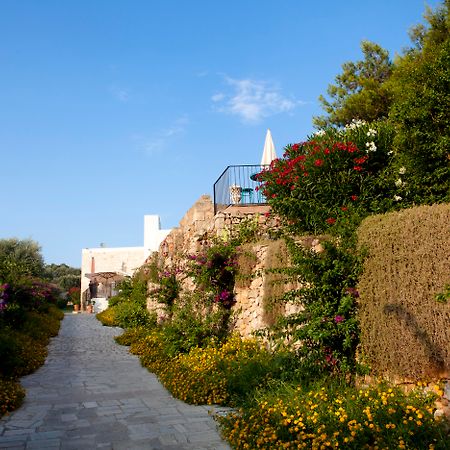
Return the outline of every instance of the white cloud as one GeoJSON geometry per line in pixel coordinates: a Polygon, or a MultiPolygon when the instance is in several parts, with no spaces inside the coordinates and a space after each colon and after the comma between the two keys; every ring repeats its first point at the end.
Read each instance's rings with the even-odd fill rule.
{"type": "Polygon", "coordinates": [[[264,81],[260,81],[249,79],[234,79],[229,77],[225,77],[226,84],[232,88],[232,93],[219,92],[213,95],[210,99],[218,105],[216,109],[221,112],[238,116],[245,122],[257,122],[264,118],[277,114],[291,111],[299,105],[305,103],[296,99],[285,97],[277,86],[264,81]]]}
{"type": "Polygon", "coordinates": [[[218,94],[214,94],[211,98],[212,101],[214,102],[218,102],[224,99],[225,98],[225,94],[221,93],[216,93],[218,94]]]}
{"type": "Polygon", "coordinates": [[[186,116],[182,116],[174,121],[169,127],[163,129],[149,137],[145,137],[140,135],[136,135],[132,138],[138,142],[139,147],[147,154],[151,156],[165,151],[167,148],[178,135],[184,133],[189,122],[188,118],[186,116]]]}

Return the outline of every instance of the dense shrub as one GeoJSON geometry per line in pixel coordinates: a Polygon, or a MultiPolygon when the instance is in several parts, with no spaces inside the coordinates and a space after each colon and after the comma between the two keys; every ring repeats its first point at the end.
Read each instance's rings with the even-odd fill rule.
{"type": "Polygon", "coordinates": [[[279,390],[266,393],[261,396],[250,406],[220,419],[224,436],[235,449],[258,449],[341,448],[358,450],[363,448],[410,449],[448,449],[447,437],[442,422],[433,418],[433,401],[437,396],[416,391],[406,395],[396,388],[380,385],[365,389],[352,388],[344,384],[328,386],[306,391],[300,386],[284,386],[279,390]]]}
{"type": "Polygon", "coordinates": [[[0,376],[0,417],[7,413],[16,409],[21,405],[23,400],[25,396],[25,391],[22,387],[19,382],[13,379],[7,378],[0,376]]]}
{"type": "Polygon", "coordinates": [[[161,332],[164,336],[165,346],[169,354],[174,356],[179,353],[185,353],[194,347],[202,347],[206,345],[214,338],[218,343],[222,341],[228,336],[228,325],[230,318],[230,311],[216,304],[205,305],[202,299],[202,294],[195,293],[190,295],[186,293],[173,307],[170,319],[163,322],[161,326],[161,332]]]}
{"type": "Polygon", "coordinates": [[[129,328],[141,326],[149,325],[156,322],[156,318],[154,315],[150,314],[148,310],[139,304],[135,302],[129,301],[125,301],[120,303],[113,307],[114,309],[114,319],[120,327],[125,328],[129,328]]]}
{"type": "Polygon", "coordinates": [[[121,335],[114,337],[115,341],[121,345],[128,346],[140,340],[145,338],[146,336],[150,334],[151,329],[147,327],[136,327],[125,330],[121,335]]]}
{"type": "Polygon", "coordinates": [[[370,124],[360,121],[354,121],[344,130],[331,129],[320,132],[303,142],[287,146],[283,157],[274,161],[268,169],[257,176],[262,182],[261,188],[274,212],[280,215],[286,225],[294,232],[321,233],[348,220],[351,215],[364,215],[371,211],[388,210],[396,206],[395,185],[387,169],[392,159],[392,147],[393,131],[387,122],[382,121],[370,124]]]}
{"type": "Polygon", "coordinates": [[[115,312],[115,308],[114,306],[110,306],[110,307],[103,311],[97,314],[96,313],[96,318],[105,326],[109,326],[113,327],[115,326],[119,326],[119,323],[116,318],[115,312]]]}
{"type": "Polygon", "coordinates": [[[237,336],[232,337],[223,344],[212,341],[204,348],[194,347],[187,353],[180,353],[174,357],[171,353],[171,348],[166,346],[165,334],[159,330],[148,332],[141,328],[115,340],[124,345],[131,344],[130,351],[139,356],[142,364],[157,375],[166,388],[176,397],[189,403],[198,404],[227,404],[238,401],[242,402],[244,398],[252,394],[256,388],[272,378],[280,377],[281,372],[285,369],[283,357],[273,355],[263,348],[260,341],[253,340],[243,340],[237,336]]]}
{"type": "Polygon", "coordinates": [[[359,313],[364,351],[374,371],[404,377],[438,377],[450,373],[450,303],[436,302],[435,295],[442,292],[449,281],[450,267],[450,204],[423,206],[385,215],[372,216],[364,221],[358,232],[360,245],[368,248],[368,256],[364,265],[364,271],[359,282],[360,297],[359,302],[359,313]]]}
{"type": "Polygon", "coordinates": [[[11,322],[0,327],[0,413],[2,414],[19,406],[24,396],[24,391],[16,380],[20,377],[32,373],[44,363],[47,353],[46,347],[50,337],[57,335],[60,325],[60,321],[63,317],[63,313],[51,304],[46,308],[41,308],[40,312],[22,310],[22,317],[19,328],[15,328],[11,322]]]}
{"type": "Polygon", "coordinates": [[[151,371],[157,374],[164,367],[169,367],[172,359],[167,353],[162,335],[156,330],[154,330],[141,339],[133,340],[130,346],[130,352],[139,356],[142,365],[151,371]]]}

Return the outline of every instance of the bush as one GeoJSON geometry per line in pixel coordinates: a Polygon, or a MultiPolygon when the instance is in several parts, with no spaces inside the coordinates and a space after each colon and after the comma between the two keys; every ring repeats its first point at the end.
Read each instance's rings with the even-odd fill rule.
{"type": "Polygon", "coordinates": [[[149,311],[136,302],[129,301],[125,301],[114,306],[114,317],[119,326],[123,328],[130,328],[149,325],[156,324],[156,316],[149,313],[149,311]]]}
{"type": "Polygon", "coordinates": [[[133,343],[137,342],[142,339],[149,335],[152,329],[148,327],[137,327],[135,328],[131,328],[124,331],[121,335],[114,338],[117,343],[121,345],[128,346],[132,345],[133,343]]]}
{"type": "Polygon", "coordinates": [[[282,217],[289,228],[297,232],[321,233],[333,228],[336,223],[347,220],[351,214],[363,215],[375,211],[392,209],[395,205],[394,193],[395,185],[386,180],[389,176],[386,170],[392,158],[391,145],[393,134],[391,127],[385,122],[378,122],[370,125],[357,120],[341,131],[331,129],[318,133],[305,142],[286,146],[283,158],[274,161],[269,169],[258,175],[262,183],[263,192],[274,212],[282,217]]]}
{"type": "Polygon", "coordinates": [[[157,374],[165,367],[169,367],[172,359],[167,353],[165,349],[163,337],[159,331],[154,330],[142,338],[133,341],[130,346],[130,352],[138,356],[139,356],[142,365],[151,371],[157,374]]]}
{"type": "Polygon", "coordinates": [[[341,448],[358,450],[364,448],[395,448],[404,449],[411,448],[448,449],[448,443],[443,424],[433,418],[433,402],[437,396],[430,394],[426,395],[417,390],[407,395],[396,388],[380,385],[365,389],[358,389],[350,387],[345,384],[328,383],[326,387],[306,391],[300,386],[283,385],[280,389],[262,394],[251,406],[220,419],[224,436],[235,449],[254,449],[341,448]]]}
{"type": "Polygon", "coordinates": [[[5,378],[0,376],[0,417],[7,413],[16,409],[21,405],[25,396],[25,391],[20,384],[20,383],[12,379],[5,378]]]}
{"type": "Polygon", "coordinates": [[[138,339],[131,344],[130,351],[140,357],[142,365],[155,372],[163,384],[175,397],[187,402],[195,404],[228,404],[233,401],[241,401],[245,397],[251,394],[260,385],[269,379],[278,376],[282,369],[281,360],[275,358],[261,346],[257,340],[243,340],[235,335],[222,345],[212,342],[205,348],[194,347],[187,353],[172,357],[165,346],[165,337],[163,333],[156,331],[142,339],[138,339]]]}
{"type": "Polygon", "coordinates": [[[402,378],[439,377],[450,371],[450,329],[449,324],[450,304],[436,301],[435,296],[443,291],[449,279],[450,231],[450,204],[440,204],[413,208],[399,212],[373,216],[364,221],[358,231],[360,246],[368,248],[368,255],[358,287],[360,291],[359,314],[363,349],[374,371],[380,374],[387,373],[402,378]]]}
{"type": "Polygon", "coordinates": [[[186,294],[173,306],[171,318],[162,324],[161,331],[164,337],[165,344],[168,354],[174,356],[179,353],[186,353],[193,347],[202,347],[206,345],[214,338],[219,342],[225,339],[228,333],[228,324],[230,316],[230,312],[219,305],[213,305],[205,306],[199,298],[199,294],[186,294]]]}
{"type": "Polygon", "coordinates": [[[47,354],[46,346],[50,337],[57,335],[63,315],[61,311],[52,306],[46,314],[33,311],[24,313],[23,321],[23,325],[20,330],[16,330],[6,327],[2,328],[0,332],[0,375],[18,377],[31,373],[41,366],[45,361],[47,354]]]}
{"type": "Polygon", "coordinates": [[[111,306],[105,310],[101,312],[96,314],[96,318],[105,326],[110,326],[112,327],[119,326],[119,323],[116,317],[115,310],[115,306],[111,306]]]}

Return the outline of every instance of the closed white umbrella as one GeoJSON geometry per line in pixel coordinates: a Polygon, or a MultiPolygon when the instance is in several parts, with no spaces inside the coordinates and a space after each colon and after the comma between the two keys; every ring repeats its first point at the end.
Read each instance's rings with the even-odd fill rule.
{"type": "Polygon", "coordinates": [[[271,134],[270,129],[268,129],[266,135],[263,153],[261,163],[261,165],[270,165],[270,164],[273,160],[277,158],[275,150],[275,148],[271,134]]]}

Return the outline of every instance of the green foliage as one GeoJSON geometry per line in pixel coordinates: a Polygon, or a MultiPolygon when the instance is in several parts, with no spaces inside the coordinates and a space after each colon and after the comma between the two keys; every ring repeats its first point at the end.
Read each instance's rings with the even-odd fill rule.
{"type": "Polygon", "coordinates": [[[11,284],[16,282],[25,276],[35,277],[43,275],[44,270],[44,264],[39,244],[29,239],[25,240],[20,240],[16,238],[9,239],[0,239],[0,280],[11,284]]]}
{"type": "Polygon", "coordinates": [[[119,293],[116,299],[116,303],[127,302],[135,303],[140,306],[144,308],[146,307],[147,295],[147,282],[139,277],[140,276],[136,276],[131,278],[127,278],[119,283],[117,286],[119,293]]]}
{"type": "Polygon", "coordinates": [[[204,306],[200,295],[194,293],[190,295],[186,295],[175,304],[170,318],[165,318],[161,328],[161,332],[164,338],[167,355],[173,356],[179,353],[185,353],[195,346],[201,347],[205,346],[213,339],[219,342],[223,341],[226,337],[228,333],[228,325],[230,318],[230,311],[217,305],[204,306]]]}
{"type": "Polygon", "coordinates": [[[443,291],[435,295],[435,298],[437,302],[442,303],[447,303],[450,299],[450,284],[446,284],[444,287],[443,291]]]}
{"type": "Polygon", "coordinates": [[[170,310],[178,297],[180,290],[180,286],[175,273],[167,271],[164,271],[161,275],[159,281],[159,288],[156,292],[154,296],[158,302],[166,304],[170,310]]]}
{"type": "Polygon", "coordinates": [[[392,63],[389,58],[388,52],[376,44],[368,41],[363,41],[360,46],[365,59],[355,62],[347,62],[342,65],[342,73],[335,77],[336,84],[329,85],[327,92],[331,100],[329,101],[323,96],[318,97],[327,116],[314,117],[313,121],[316,128],[324,128],[330,126],[343,126],[355,119],[363,120],[371,122],[388,116],[391,99],[391,95],[385,84],[392,72],[392,63]]]}
{"type": "Polygon", "coordinates": [[[140,304],[136,302],[130,301],[125,301],[113,307],[114,309],[114,319],[120,327],[125,328],[131,328],[141,326],[149,325],[156,322],[156,317],[150,314],[148,310],[140,304]]]}
{"type": "Polygon", "coordinates": [[[74,268],[69,266],[65,264],[47,264],[44,268],[43,278],[56,285],[63,291],[69,291],[69,288],[80,287],[81,279],[81,270],[78,268],[74,268]]]}
{"type": "Polygon", "coordinates": [[[300,372],[306,368],[309,373],[319,377],[322,373],[351,374],[360,370],[355,357],[359,342],[359,329],[356,313],[358,293],[355,287],[361,270],[361,260],[357,253],[352,251],[354,243],[341,241],[323,241],[324,252],[317,253],[291,240],[287,240],[293,266],[291,273],[295,273],[301,287],[294,291],[289,291],[285,296],[286,301],[299,303],[303,309],[299,312],[279,319],[276,325],[267,333],[273,342],[290,342],[296,349],[300,372]]]}
{"type": "Polygon", "coordinates": [[[109,326],[118,326],[124,328],[131,328],[150,325],[156,323],[156,318],[154,314],[150,314],[147,308],[147,292],[146,281],[138,276],[123,280],[118,286],[119,294],[109,299],[109,308],[102,312],[96,315],[97,319],[104,325],[109,326]]]}
{"type": "Polygon", "coordinates": [[[411,204],[430,204],[450,200],[450,116],[448,112],[450,101],[450,21],[449,6],[447,2],[434,12],[429,10],[426,17],[429,23],[428,29],[422,26],[418,46],[397,59],[394,73],[389,83],[393,96],[393,103],[388,116],[397,130],[395,145],[400,163],[406,168],[405,180],[408,185],[409,195],[411,204]]]}

